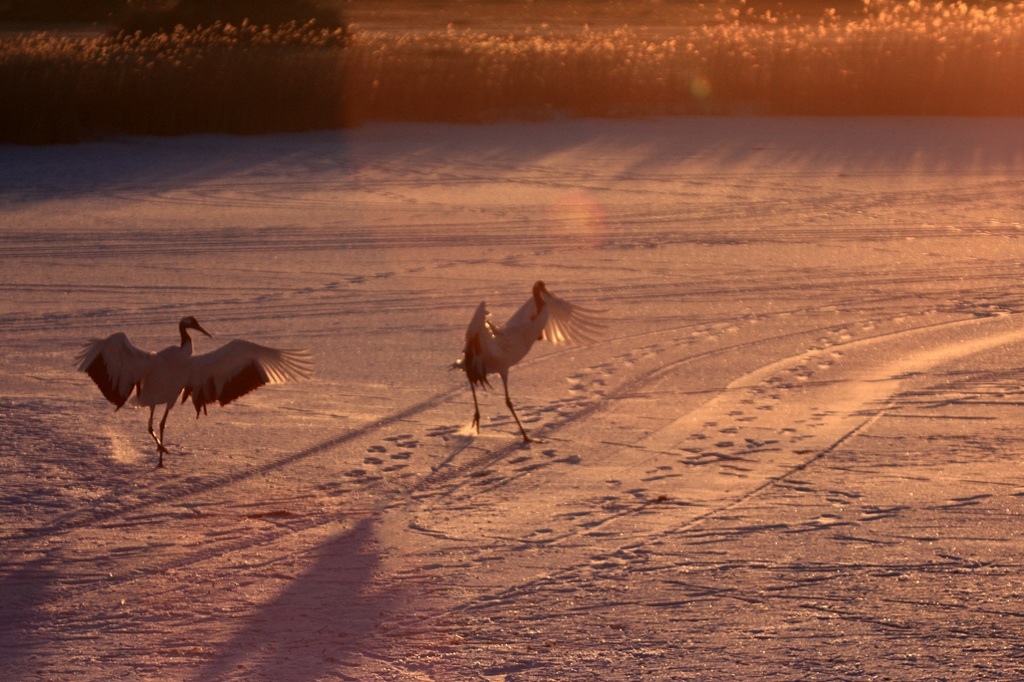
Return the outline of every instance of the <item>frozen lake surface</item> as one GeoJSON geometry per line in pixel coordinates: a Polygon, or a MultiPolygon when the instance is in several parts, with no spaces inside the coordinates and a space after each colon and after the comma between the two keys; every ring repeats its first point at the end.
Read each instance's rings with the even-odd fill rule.
{"type": "Polygon", "coordinates": [[[0,147],[0,463],[4,483],[0,496],[0,661],[8,679],[296,680],[801,679],[1018,679],[1024,669],[1021,598],[1024,307],[1022,303],[1024,124],[1008,119],[814,119],[702,118],[468,126],[376,125],[343,133],[124,140],[74,146],[0,147]],[[154,351],[177,341],[176,323],[193,314],[215,337],[197,339],[197,353],[236,337],[314,352],[317,372],[310,382],[266,387],[196,421],[188,405],[171,412],[162,471],[141,410],[114,410],[72,361],[84,340],[120,331],[154,351]],[[573,303],[606,310],[612,326],[602,340],[585,348],[538,345],[511,373],[510,391],[527,429],[543,442],[523,445],[498,387],[481,395],[482,433],[471,435],[472,399],[463,374],[449,371],[474,308],[484,299],[500,323],[526,300],[536,279],[573,303]]]}

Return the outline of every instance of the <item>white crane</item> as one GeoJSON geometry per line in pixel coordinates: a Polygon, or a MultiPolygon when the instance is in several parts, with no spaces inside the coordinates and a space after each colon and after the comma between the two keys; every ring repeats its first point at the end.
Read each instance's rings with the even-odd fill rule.
{"type": "Polygon", "coordinates": [[[532,295],[501,328],[490,322],[485,301],[479,304],[466,332],[466,341],[462,356],[452,366],[464,370],[472,390],[475,411],[472,424],[479,434],[480,413],[476,393],[476,385],[490,387],[487,374],[498,373],[503,381],[506,402],[526,442],[532,442],[522,425],[512,403],[508,389],[508,370],[525,357],[536,340],[547,340],[556,345],[564,343],[593,342],[606,325],[597,315],[602,311],[590,310],[570,303],[550,293],[542,280],[534,283],[532,295]]]}
{"type": "Polygon", "coordinates": [[[243,340],[234,340],[209,353],[193,356],[193,345],[188,330],[193,329],[213,338],[193,316],[186,316],[179,322],[180,346],[170,346],[156,353],[142,350],[133,345],[124,333],[116,333],[104,339],[92,339],[76,357],[78,369],[88,373],[108,400],[120,409],[134,391],[134,404],[150,408],[148,431],[156,443],[160,457],[157,465],[163,468],[163,454],[168,451],[163,442],[164,429],[168,414],[180,395],[183,404],[190,396],[198,417],[201,412],[206,413],[206,405],[215,401],[224,405],[265,384],[308,378],[312,370],[311,354],[303,350],[279,350],[243,340]],[[153,427],[154,413],[157,405],[166,405],[158,436],[153,427]]]}

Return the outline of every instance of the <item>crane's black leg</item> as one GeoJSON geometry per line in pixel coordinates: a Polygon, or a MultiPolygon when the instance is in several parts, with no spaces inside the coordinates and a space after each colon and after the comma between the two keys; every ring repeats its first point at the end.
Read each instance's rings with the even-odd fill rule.
{"type": "Polygon", "coordinates": [[[155,406],[151,406],[148,424],[148,432],[154,440],[158,448],[159,456],[158,467],[163,468],[163,454],[167,451],[162,441],[164,425],[167,417],[167,411],[164,415],[160,425],[160,435],[158,436],[154,429],[153,421],[155,410],[155,406]]]}
{"type": "Polygon", "coordinates": [[[158,449],[161,445],[160,438],[156,435],[153,424],[154,413],[155,411],[155,406],[151,406],[149,418],[148,423],[148,432],[154,440],[158,446],[158,449]]]}
{"type": "MultiPolygon", "coordinates": [[[[157,443],[159,455],[158,467],[163,469],[163,454],[169,452],[163,443],[163,437],[165,425],[172,403],[165,408],[165,411],[160,423],[160,429],[159,438],[154,435],[157,443]]],[[[151,433],[153,433],[152,428],[152,417],[151,415],[150,426],[151,433]]]]}
{"type": "Polygon", "coordinates": [[[528,436],[513,406],[508,390],[507,378],[505,374],[501,374],[502,378],[506,400],[506,404],[520,429],[524,442],[536,442],[528,436]]]}
{"type": "Polygon", "coordinates": [[[480,413],[477,400],[477,397],[474,384],[470,381],[474,404],[474,415],[472,425],[475,429],[477,434],[479,434],[480,426],[479,428],[480,417],[480,413]]]}

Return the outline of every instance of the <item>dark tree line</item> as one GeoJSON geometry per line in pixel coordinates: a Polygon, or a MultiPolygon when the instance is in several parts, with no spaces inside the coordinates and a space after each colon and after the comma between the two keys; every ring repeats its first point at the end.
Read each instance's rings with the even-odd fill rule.
{"type": "Polygon", "coordinates": [[[109,21],[123,12],[128,4],[126,0],[0,0],[0,20],[12,22],[39,22],[52,23],[109,21]]]}
{"type": "Polygon", "coordinates": [[[303,23],[312,19],[325,26],[331,27],[342,26],[341,0],[0,0],[0,21],[14,22],[68,23],[95,22],[112,23],[129,30],[159,30],[181,24],[188,26],[207,25],[217,20],[237,24],[246,19],[256,24],[280,24],[292,21],[303,23]]]}

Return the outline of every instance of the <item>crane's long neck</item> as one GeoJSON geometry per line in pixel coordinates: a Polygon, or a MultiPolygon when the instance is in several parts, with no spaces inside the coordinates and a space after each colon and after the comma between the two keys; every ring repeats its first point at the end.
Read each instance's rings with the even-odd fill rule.
{"type": "Polygon", "coordinates": [[[186,329],[185,325],[179,324],[179,329],[181,337],[181,342],[180,347],[182,348],[191,347],[192,343],[191,338],[186,329]]]}
{"type": "Polygon", "coordinates": [[[546,304],[541,294],[541,289],[539,286],[535,286],[533,290],[533,297],[535,305],[535,309],[534,313],[531,317],[531,319],[536,319],[540,314],[546,304]]]}

